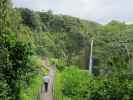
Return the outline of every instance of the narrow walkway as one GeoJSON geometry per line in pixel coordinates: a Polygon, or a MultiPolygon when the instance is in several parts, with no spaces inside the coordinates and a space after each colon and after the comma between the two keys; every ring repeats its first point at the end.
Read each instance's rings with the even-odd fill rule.
{"type": "Polygon", "coordinates": [[[53,100],[53,84],[55,76],[56,68],[54,64],[50,70],[49,74],[50,80],[49,84],[48,91],[47,93],[44,92],[44,88],[43,91],[40,97],[40,100],[53,100]]]}

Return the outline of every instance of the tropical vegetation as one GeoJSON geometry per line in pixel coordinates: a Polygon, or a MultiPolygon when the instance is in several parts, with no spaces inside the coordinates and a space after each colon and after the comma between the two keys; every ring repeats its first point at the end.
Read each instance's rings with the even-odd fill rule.
{"type": "Polygon", "coordinates": [[[90,21],[70,16],[64,15],[55,14],[51,11],[42,12],[40,11],[34,11],[27,8],[13,8],[10,0],[1,0],[0,3],[0,100],[35,100],[37,97],[43,82],[42,77],[48,72],[43,65],[44,57],[48,57],[51,63],[57,64],[57,73],[55,83],[55,99],[58,94],[62,98],[61,100],[69,99],[76,100],[133,100],[133,79],[132,75],[133,71],[133,33],[133,24],[126,24],[126,23],[114,20],[105,25],[102,25],[93,21],[90,21]],[[92,38],[94,40],[93,51],[93,65],[92,74],[88,72],[91,42],[92,38]]]}

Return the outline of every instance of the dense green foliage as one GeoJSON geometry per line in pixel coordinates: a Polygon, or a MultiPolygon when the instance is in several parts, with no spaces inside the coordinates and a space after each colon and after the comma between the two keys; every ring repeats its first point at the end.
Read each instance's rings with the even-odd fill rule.
{"type": "MultiPolygon", "coordinates": [[[[57,100],[61,100],[60,97],[61,98],[70,98],[73,100],[132,100],[133,98],[133,93],[132,95],[133,89],[133,84],[132,77],[128,78],[127,75],[127,74],[116,75],[107,79],[105,78],[100,78],[91,76],[87,71],[82,70],[75,68],[71,67],[73,68],[67,68],[63,71],[62,72],[58,72],[56,77],[57,79],[55,82],[55,87],[56,91],[55,92],[55,98],[56,96],[57,100]],[[59,85],[60,83],[60,87],[59,85]]],[[[63,100],[65,100],[65,99],[61,99],[63,100]]],[[[129,74],[128,76],[130,76],[129,74]]]]}
{"type": "Polygon", "coordinates": [[[126,24],[115,21],[111,21],[113,22],[108,24],[105,26],[99,28],[97,32],[95,37],[94,38],[95,41],[94,46],[94,62],[95,70],[99,69],[98,70],[100,74],[101,73],[103,75],[112,75],[112,72],[121,72],[125,70],[129,70],[129,68],[131,72],[132,71],[131,66],[132,68],[132,64],[131,63],[133,59],[132,56],[132,49],[133,51],[132,45],[131,45],[133,41],[131,37],[132,37],[132,28],[127,25],[126,24]]]}
{"type": "Polygon", "coordinates": [[[107,71],[107,76],[111,74],[112,76],[112,72],[116,72],[119,70],[124,69],[128,69],[130,65],[131,67],[132,57],[132,45],[131,45],[133,41],[131,37],[132,37],[132,31],[133,25],[127,25],[124,23],[117,21],[113,21],[109,23],[106,25],[101,25],[94,22],[83,20],[73,17],[61,15],[56,15],[51,12],[53,11],[43,12],[37,12],[31,11],[28,9],[24,9],[20,8],[22,9],[17,9],[18,12],[20,12],[23,20],[22,23],[23,24],[29,27],[30,27],[32,31],[33,26],[35,31],[39,29],[33,25],[40,27],[38,34],[34,33],[33,36],[34,37],[36,46],[37,46],[36,51],[37,54],[56,58],[61,59],[65,61],[67,65],[71,65],[72,64],[80,66],[87,67],[88,66],[89,56],[90,45],[90,41],[93,37],[94,41],[94,53],[93,51],[94,71],[95,75],[105,75],[107,71]],[[31,23],[32,27],[28,25],[31,23]],[[31,22],[27,23],[29,20],[31,22]],[[27,20],[29,17],[28,21],[27,20]]]}
{"type": "Polygon", "coordinates": [[[41,87],[40,87],[43,83],[42,77],[44,77],[42,75],[38,75],[34,77],[34,78],[30,80],[29,85],[30,86],[26,86],[25,84],[25,87],[22,83],[21,86],[22,84],[20,91],[20,100],[37,100],[38,97],[39,99],[39,94],[41,91],[41,87]]]}
{"type": "MultiPolygon", "coordinates": [[[[24,9],[20,8],[16,10],[21,13],[20,14],[22,17],[22,24],[23,24],[31,28],[31,30],[33,30],[29,24],[29,23],[33,23],[31,25],[36,22],[38,26],[39,28],[40,26],[40,31],[38,31],[36,35],[36,33],[32,34],[34,35],[35,43],[37,47],[36,50],[37,54],[42,55],[52,56],[52,57],[65,60],[67,63],[68,64],[72,64],[72,63],[76,64],[76,61],[72,61],[73,57],[75,60],[75,56],[77,59],[81,59],[79,57],[81,49],[83,49],[87,41],[85,41],[86,36],[88,33],[89,32],[94,32],[94,27],[96,27],[99,25],[97,24],[98,23],[81,20],[80,19],[68,16],[58,15],[54,15],[51,11],[45,12],[39,12],[29,11],[29,9],[24,9]],[[87,27],[85,26],[90,26],[91,28],[92,29],[88,31],[87,27]],[[36,17],[37,16],[39,17],[36,17]]],[[[35,30],[39,30],[36,28],[33,29],[35,30]]],[[[34,25],[32,26],[34,27],[34,25]]],[[[88,35],[87,37],[89,37],[88,35]]]]}
{"type": "Polygon", "coordinates": [[[62,75],[59,70],[56,74],[56,75],[54,83],[54,99],[57,100],[68,100],[68,97],[63,94],[62,91],[63,86],[62,85],[62,75]]]}
{"type": "Polygon", "coordinates": [[[69,69],[65,69],[62,74],[64,75],[62,75],[63,83],[62,81],[63,89],[62,87],[63,94],[67,96],[73,100],[86,100],[88,99],[88,95],[89,91],[88,92],[89,86],[91,86],[92,81],[93,81],[91,77],[90,77],[88,72],[86,71],[80,71],[79,69],[75,68],[67,68],[69,69]]]}
{"type": "MultiPolygon", "coordinates": [[[[15,9],[13,9],[10,0],[4,0],[0,1],[0,2],[0,27],[1,25],[0,32],[0,85],[1,89],[0,90],[0,99],[3,100],[20,100],[20,82],[26,82],[26,84],[28,84],[30,80],[34,75],[38,74],[36,68],[32,67],[30,63],[30,56],[33,55],[33,42],[27,39],[29,41],[25,41],[24,37],[27,34],[23,35],[28,30],[24,29],[25,32],[22,31],[22,26],[19,21],[20,21],[20,16],[13,13],[16,13],[15,9]],[[20,33],[23,32],[22,34],[20,33]],[[15,18],[17,19],[14,19],[15,18]]],[[[32,38],[32,35],[31,37],[28,38],[32,38]]]]}
{"type": "Polygon", "coordinates": [[[132,99],[132,87],[133,83],[130,78],[133,71],[133,37],[133,25],[128,25],[122,22],[116,21],[112,21],[105,25],[101,25],[95,22],[84,20],[70,16],[53,14],[52,11],[43,12],[35,11],[25,8],[13,8],[10,0],[1,0],[0,3],[0,88],[0,99],[5,100],[23,100],[32,99],[33,95],[37,95],[37,91],[32,92],[32,89],[38,90],[41,83],[40,77],[46,72],[41,68],[43,61],[39,58],[44,57],[55,58],[52,62],[56,64],[59,69],[63,71],[63,94],[67,96],[77,100],[78,98],[83,99],[89,98],[93,100],[99,99],[104,100],[119,99],[128,100],[132,99]],[[92,77],[85,71],[81,71],[75,68],[69,69],[64,70],[66,65],[68,66],[72,65],[79,66],[82,68],[88,68],[89,62],[90,43],[91,39],[94,39],[93,54],[93,74],[99,77],[99,80],[92,77]],[[24,83],[30,89],[28,90],[24,91],[24,83]],[[27,91],[30,93],[30,97],[25,92],[27,91]],[[38,75],[40,75],[38,81],[36,81],[38,75]],[[32,85],[29,83],[34,80],[32,85]],[[37,87],[33,86],[37,83],[37,87]],[[115,90],[116,94],[113,94],[115,90]]]}
{"type": "Polygon", "coordinates": [[[132,91],[133,93],[133,85],[132,80],[125,79],[121,80],[118,78],[112,78],[110,79],[100,80],[100,83],[99,80],[96,80],[96,82],[94,82],[94,88],[91,88],[90,91],[91,91],[90,94],[90,100],[114,100],[112,99],[117,100],[132,100],[133,98],[132,91]]]}

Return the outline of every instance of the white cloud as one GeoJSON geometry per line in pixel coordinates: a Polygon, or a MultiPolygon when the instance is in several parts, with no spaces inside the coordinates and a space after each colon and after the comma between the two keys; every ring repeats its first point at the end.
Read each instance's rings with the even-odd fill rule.
{"type": "Polygon", "coordinates": [[[74,16],[79,17],[84,19],[93,20],[102,23],[107,23],[109,21],[114,19],[115,20],[126,21],[124,22],[132,23],[133,21],[133,0],[13,0],[13,4],[18,7],[26,7],[35,10],[47,10],[51,9],[52,10],[56,13],[65,14],[74,16]]]}

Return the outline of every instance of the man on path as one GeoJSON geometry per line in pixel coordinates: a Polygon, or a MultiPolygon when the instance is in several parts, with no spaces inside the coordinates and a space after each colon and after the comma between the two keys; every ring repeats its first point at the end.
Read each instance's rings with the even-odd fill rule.
{"type": "Polygon", "coordinates": [[[48,76],[44,76],[44,81],[45,91],[47,94],[48,88],[49,80],[49,76],[47,75],[48,76]]]}

